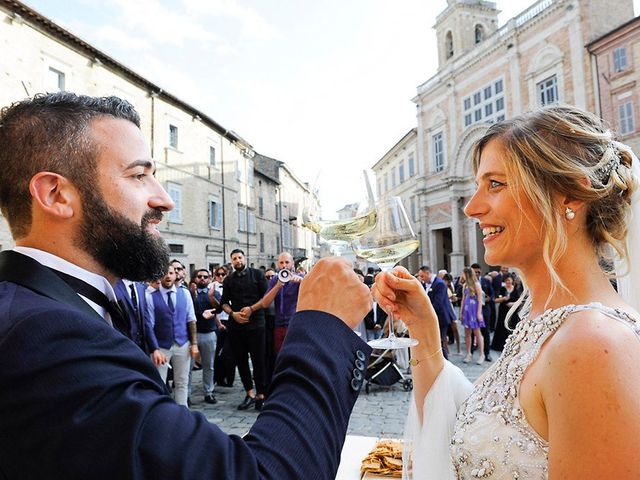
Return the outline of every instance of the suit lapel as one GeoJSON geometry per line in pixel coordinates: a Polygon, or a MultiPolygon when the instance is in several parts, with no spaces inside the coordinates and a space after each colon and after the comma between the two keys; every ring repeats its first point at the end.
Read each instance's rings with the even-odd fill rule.
{"type": "Polygon", "coordinates": [[[127,305],[127,308],[133,312],[133,306],[130,294],[124,282],[121,279],[116,282],[114,290],[118,299],[127,305]]]}
{"type": "Polygon", "coordinates": [[[0,281],[6,281],[20,285],[49,298],[56,300],[90,315],[96,316],[103,320],[79,295],[53,272],[32,258],[11,250],[0,252],[0,281]]]}

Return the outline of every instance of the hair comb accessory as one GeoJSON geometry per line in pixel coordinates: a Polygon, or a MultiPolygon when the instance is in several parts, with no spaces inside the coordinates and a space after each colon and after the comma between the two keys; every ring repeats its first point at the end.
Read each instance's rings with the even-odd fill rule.
{"type": "Polygon", "coordinates": [[[603,166],[595,170],[595,175],[599,182],[603,185],[607,183],[609,179],[610,175],[612,171],[617,169],[621,164],[620,152],[618,146],[617,147],[618,142],[610,141],[607,146],[607,149],[612,149],[614,152],[614,154],[608,162],[603,166]]]}

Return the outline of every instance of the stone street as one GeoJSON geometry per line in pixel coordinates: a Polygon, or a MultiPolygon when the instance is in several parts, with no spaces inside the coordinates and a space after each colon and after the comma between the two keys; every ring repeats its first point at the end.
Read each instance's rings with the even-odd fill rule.
{"type": "MultiPolygon", "coordinates": [[[[397,383],[390,387],[385,387],[372,384],[368,394],[363,387],[355,406],[349,424],[348,434],[355,435],[383,437],[403,437],[404,424],[411,397],[411,392],[405,391],[401,383],[397,383]]],[[[254,408],[246,411],[237,411],[237,405],[241,403],[245,396],[238,375],[232,388],[216,387],[215,393],[218,403],[214,405],[204,404],[201,389],[201,371],[193,371],[192,410],[199,411],[205,415],[209,421],[217,425],[226,433],[242,435],[248,431],[259,414],[254,408]]],[[[486,362],[482,365],[478,365],[474,362],[467,364],[462,363],[463,356],[451,355],[450,360],[462,369],[465,374],[471,381],[475,381],[492,363],[486,362]]],[[[491,355],[494,361],[498,358],[499,352],[492,351],[491,355]]],[[[327,411],[328,417],[332,413],[327,411]]],[[[410,379],[410,374],[405,376],[410,379]]]]}

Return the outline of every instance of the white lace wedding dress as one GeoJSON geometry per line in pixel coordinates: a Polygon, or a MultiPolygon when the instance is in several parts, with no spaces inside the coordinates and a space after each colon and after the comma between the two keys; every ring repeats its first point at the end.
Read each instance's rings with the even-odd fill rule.
{"type": "Polygon", "coordinates": [[[585,305],[570,305],[547,311],[534,319],[522,319],[506,343],[503,353],[481,383],[473,387],[458,368],[448,362],[425,399],[423,424],[419,425],[414,401],[408,418],[405,453],[405,477],[417,480],[446,480],[484,478],[493,479],[546,479],[548,466],[548,444],[531,427],[524,416],[518,397],[520,382],[527,367],[535,360],[542,345],[562,324],[570,313],[587,309],[596,309],[628,326],[640,337],[640,322],[624,311],[609,308],[597,303],[585,305]]]}

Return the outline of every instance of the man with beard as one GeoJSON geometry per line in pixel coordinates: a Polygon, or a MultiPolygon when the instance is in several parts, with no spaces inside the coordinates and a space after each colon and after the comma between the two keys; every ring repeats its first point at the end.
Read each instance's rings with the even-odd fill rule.
{"type": "Polygon", "coordinates": [[[191,367],[191,358],[195,358],[198,354],[198,344],[196,332],[196,318],[192,301],[189,292],[185,289],[175,287],[176,274],[173,266],[169,265],[166,275],[161,279],[160,286],[156,291],[147,295],[147,305],[152,326],[150,333],[150,339],[153,346],[151,356],[154,363],[160,372],[163,382],[166,382],[167,375],[170,361],[173,369],[175,402],[181,405],[187,406],[188,395],[189,375],[191,367]]]}
{"type": "Polygon", "coordinates": [[[372,299],[344,259],[322,259],[304,280],[296,313],[273,380],[270,402],[245,437],[228,436],[200,414],[191,412],[170,398],[152,361],[127,337],[112,327],[119,315],[110,302],[116,299],[111,285],[120,277],[136,281],[163,276],[168,262],[167,250],[155,227],[173,203],[154,175],[154,165],[134,108],[116,97],[94,98],[62,92],[19,102],[0,112],[0,207],[18,247],[0,253],[0,472],[4,479],[44,478],[139,479],[211,478],[254,479],[334,478],[351,411],[363,379],[356,360],[365,365],[371,349],[350,331],[367,311],[372,299]]]}
{"type": "Polygon", "coordinates": [[[258,410],[262,409],[266,391],[265,324],[265,317],[264,312],[259,305],[267,289],[267,283],[264,273],[259,269],[255,269],[247,266],[244,252],[240,249],[234,249],[231,253],[231,260],[234,271],[226,277],[223,283],[223,294],[220,302],[222,310],[229,315],[228,330],[228,336],[234,355],[235,360],[246,394],[245,399],[237,406],[238,410],[245,410],[253,406],[258,410]],[[249,365],[249,355],[253,369],[253,381],[249,365]]]}

